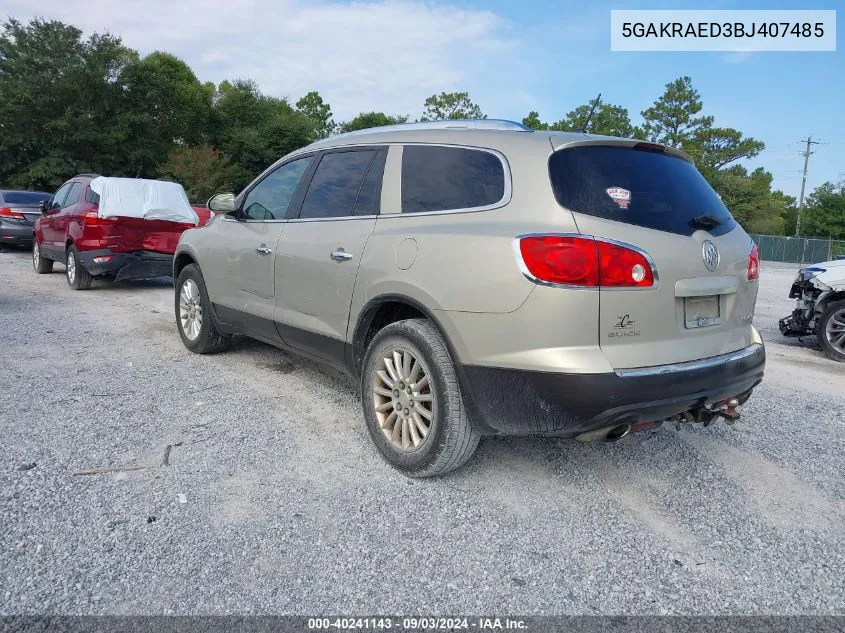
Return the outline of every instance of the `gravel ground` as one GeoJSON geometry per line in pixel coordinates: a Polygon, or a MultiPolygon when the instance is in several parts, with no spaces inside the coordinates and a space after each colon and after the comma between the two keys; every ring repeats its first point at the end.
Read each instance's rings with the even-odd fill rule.
{"type": "Polygon", "coordinates": [[[226,354],[204,357],[187,353],[176,334],[169,281],[110,285],[97,282],[89,292],[69,291],[59,265],[54,275],[34,275],[26,251],[0,253],[0,432],[4,449],[0,458],[0,614],[249,614],[396,613],[457,614],[845,614],[845,475],[842,468],[845,449],[845,368],[825,359],[816,348],[780,338],[775,322],[792,308],[786,296],[796,267],[764,265],[757,322],[769,347],[768,377],[745,408],[741,424],[647,431],[610,445],[532,438],[483,440],[474,458],[455,474],[435,480],[409,480],[380,460],[366,433],[354,384],[347,379],[265,345],[243,340],[226,354]],[[130,465],[150,468],[78,477],[80,469],[130,465]],[[169,444],[169,465],[161,465],[169,444]]]}

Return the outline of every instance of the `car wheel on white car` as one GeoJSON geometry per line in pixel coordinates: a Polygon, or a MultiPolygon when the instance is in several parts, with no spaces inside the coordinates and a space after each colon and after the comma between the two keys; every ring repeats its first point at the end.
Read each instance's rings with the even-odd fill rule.
{"type": "Polygon", "coordinates": [[[361,396],[366,423],[372,439],[386,460],[398,470],[412,477],[424,477],[444,474],[459,467],[471,457],[481,438],[468,419],[463,402],[455,369],[443,338],[431,322],[420,319],[409,319],[387,325],[377,333],[367,348],[362,371],[361,396]]]}
{"type": "Polygon", "coordinates": [[[198,267],[191,263],[180,272],[175,285],[175,313],[178,330],[183,343],[190,351],[200,354],[216,353],[225,350],[230,343],[231,337],[220,332],[211,314],[211,307],[203,277],[198,267]]]}
{"type": "Polygon", "coordinates": [[[845,301],[837,301],[828,305],[824,311],[818,323],[817,337],[824,353],[833,360],[840,362],[845,362],[845,301]]]}
{"type": "Polygon", "coordinates": [[[69,286],[75,290],[85,290],[90,288],[93,280],[93,277],[82,265],[79,253],[75,246],[70,246],[67,251],[66,258],[66,275],[69,286]]]}
{"type": "Polygon", "coordinates": [[[39,274],[47,274],[53,272],[53,260],[48,259],[42,255],[40,246],[35,238],[33,242],[32,261],[35,272],[39,274]]]}

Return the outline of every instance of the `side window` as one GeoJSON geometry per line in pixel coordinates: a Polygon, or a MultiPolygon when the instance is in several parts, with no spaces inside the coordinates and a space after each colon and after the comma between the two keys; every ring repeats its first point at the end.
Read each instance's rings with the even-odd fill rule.
{"type": "Polygon", "coordinates": [[[462,148],[435,146],[409,146],[403,147],[401,179],[402,212],[409,213],[477,208],[496,204],[503,199],[505,191],[505,180],[503,164],[498,157],[486,151],[462,148]]]}
{"type": "Polygon", "coordinates": [[[364,180],[376,154],[377,150],[363,150],[328,153],[323,156],[314,174],[302,205],[300,218],[326,218],[352,216],[364,180]]]}
{"type": "Polygon", "coordinates": [[[381,192],[383,177],[387,154],[387,150],[380,150],[371,164],[360,190],[355,205],[353,214],[358,216],[375,215],[380,213],[381,192]]]}
{"type": "Polygon", "coordinates": [[[90,188],[90,184],[86,191],[85,196],[85,201],[89,203],[98,205],[100,200],[100,196],[90,188]]]}
{"type": "Polygon", "coordinates": [[[247,220],[272,220],[284,219],[291,200],[302,177],[311,161],[311,156],[286,163],[268,175],[255,186],[247,195],[243,204],[243,214],[247,220]]]}
{"type": "Polygon", "coordinates": [[[66,208],[79,202],[83,186],[81,182],[75,182],[70,189],[67,196],[62,205],[62,208],[66,208]]]}
{"type": "Polygon", "coordinates": [[[65,199],[73,183],[66,183],[60,187],[60,188],[54,195],[51,202],[51,208],[53,209],[62,208],[65,199]]]}

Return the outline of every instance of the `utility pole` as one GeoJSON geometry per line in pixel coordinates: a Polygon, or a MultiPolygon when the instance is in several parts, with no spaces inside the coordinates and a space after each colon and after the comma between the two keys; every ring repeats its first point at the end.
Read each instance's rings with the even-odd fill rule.
{"type": "Polygon", "coordinates": [[[814,153],[811,149],[811,145],[820,144],[812,139],[810,135],[806,140],[806,149],[802,153],[804,157],[804,162],[803,175],[796,222],[796,231],[795,235],[797,238],[800,234],[801,212],[803,207],[808,166],[808,160],[810,155],[814,153]]]}

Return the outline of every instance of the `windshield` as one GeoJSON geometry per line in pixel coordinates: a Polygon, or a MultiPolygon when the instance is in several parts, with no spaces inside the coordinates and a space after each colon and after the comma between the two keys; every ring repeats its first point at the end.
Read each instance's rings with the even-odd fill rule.
{"type": "Polygon", "coordinates": [[[673,233],[689,235],[702,228],[714,235],[721,235],[733,229],[737,224],[719,197],[692,163],[670,154],[649,150],[615,146],[582,146],[557,151],[549,161],[550,176],[556,198],[560,205],[576,212],[673,233]]]}

